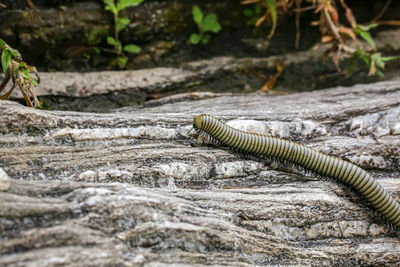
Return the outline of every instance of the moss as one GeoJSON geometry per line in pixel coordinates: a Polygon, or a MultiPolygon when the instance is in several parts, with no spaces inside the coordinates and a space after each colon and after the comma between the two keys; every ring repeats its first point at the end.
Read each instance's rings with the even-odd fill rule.
{"type": "Polygon", "coordinates": [[[39,99],[39,105],[37,107],[38,109],[45,110],[50,110],[50,107],[45,100],[45,99],[46,98],[42,97],[37,98],[39,99]]]}
{"type": "Polygon", "coordinates": [[[165,11],[164,16],[164,20],[167,24],[167,28],[166,31],[169,35],[170,34],[176,33],[185,28],[188,21],[190,21],[191,11],[190,9],[188,12],[187,6],[181,3],[174,3],[173,5],[169,6],[169,8],[165,11]]]}
{"type": "Polygon", "coordinates": [[[87,43],[90,45],[96,45],[106,38],[109,33],[110,27],[110,25],[101,25],[99,26],[95,26],[89,30],[86,34],[87,43]]]}

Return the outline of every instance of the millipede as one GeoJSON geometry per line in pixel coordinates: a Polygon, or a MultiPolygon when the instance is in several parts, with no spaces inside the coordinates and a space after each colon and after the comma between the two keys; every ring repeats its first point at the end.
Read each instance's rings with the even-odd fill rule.
{"type": "Polygon", "coordinates": [[[370,174],[360,167],[348,161],[313,150],[305,146],[295,142],[280,138],[256,133],[252,133],[236,129],[224,123],[211,115],[206,114],[202,114],[195,117],[193,123],[193,127],[198,131],[209,136],[210,138],[227,147],[247,154],[280,160],[291,163],[323,177],[332,178],[345,185],[350,187],[357,192],[396,229],[400,229],[400,205],[370,174]]]}

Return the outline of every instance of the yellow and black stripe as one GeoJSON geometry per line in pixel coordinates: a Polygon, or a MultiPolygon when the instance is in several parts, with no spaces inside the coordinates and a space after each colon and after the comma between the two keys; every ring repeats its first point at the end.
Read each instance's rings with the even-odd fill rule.
{"type": "Polygon", "coordinates": [[[280,138],[238,130],[231,127],[210,115],[202,114],[195,118],[193,124],[194,128],[203,131],[218,141],[227,146],[241,151],[247,153],[280,159],[293,163],[323,176],[337,179],[338,181],[351,187],[359,193],[395,227],[400,228],[400,204],[382,188],[382,186],[363,169],[347,161],[315,151],[300,144],[280,138]]]}

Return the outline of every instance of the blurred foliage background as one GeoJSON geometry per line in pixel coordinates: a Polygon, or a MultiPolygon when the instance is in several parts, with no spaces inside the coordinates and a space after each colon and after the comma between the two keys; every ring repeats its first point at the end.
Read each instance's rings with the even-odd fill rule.
{"type": "MultiPolygon", "coordinates": [[[[351,28],[346,18],[346,10],[340,1],[273,1],[277,6],[277,22],[273,37],[269,39],[274,20],[267,16],[255,26],[259,19],[266,14],[265,8],[256,5],[267,5],[268,1],[221,1],[147,0],[136,6],[128,6],[120,11],[120,16],[130,20],[118,34],[122,44],[134,44],[141,48],[140,53],[127,53],[128,60],[123,68],[134,69],[161,66],[176,66],[183,62],[218,56],[248,56],[257,57],[274,55],[299,50],[309,49],[321,41],[321,32],[318,26],[311,26],[312,23],[321,19],[321,13],[315,12],[315,8],[322,3],[332,5],[337,11],[339,24],[351,28]],[[198,6],[204,14],[215,13],[222,29],[218,34],[213,34],[206,46],[193,46],[189,41],[190,34],[198,32],[198,26],[193,19],[192,10],[194,5],[198,6]],[[288,10],[283,10],[281,3],[289,5],[288,10]],[[303,8],[302,12],[296,12],[296,8],[303,8]]],[[[116,56],[104,50],[112,48],[106,38],[114,35],[114,15],[106,10],[104,1],[72,0],[3,0],[0,15],[1,22],[0,35],[10,46],[20,51],[26,61],[37,66],[39,70],[90,71],[88,70],[118,69],[118,64],[110,64],[110,60],[116,56]]],[[[354,1],[349,0],[345,3],[352,11],[359,24],[368,25],[379,15],[379,21],[395,21],[399,19],[400,9],[400,1],[376,0],[354,1]],[[385,9],[389,1],[390,7],[385,9]]],[[[395,26],[385,25],[371,30],[372,34],[395,26]]]]}

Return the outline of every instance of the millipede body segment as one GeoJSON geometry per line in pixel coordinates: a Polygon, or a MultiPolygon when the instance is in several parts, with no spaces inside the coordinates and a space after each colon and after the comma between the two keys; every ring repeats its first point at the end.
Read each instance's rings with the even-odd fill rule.
{"type": "Polygon", "coordinates": [[[315,151],[298,143],[275,137],[254,133],[247,132],[233,128],[210,115],[204,114],[195,117],[193,123],[193,127],[207,134],[221,143],[226,146],[246,153],[287,161],[323,176],[335,179],[344,184],[349,186],[356,191],[362,196],[381,214],[393,225],[398,229],[400,228],[400,204],[373,178],[364,170],[356,165],[342,159],[315,151]]]}

